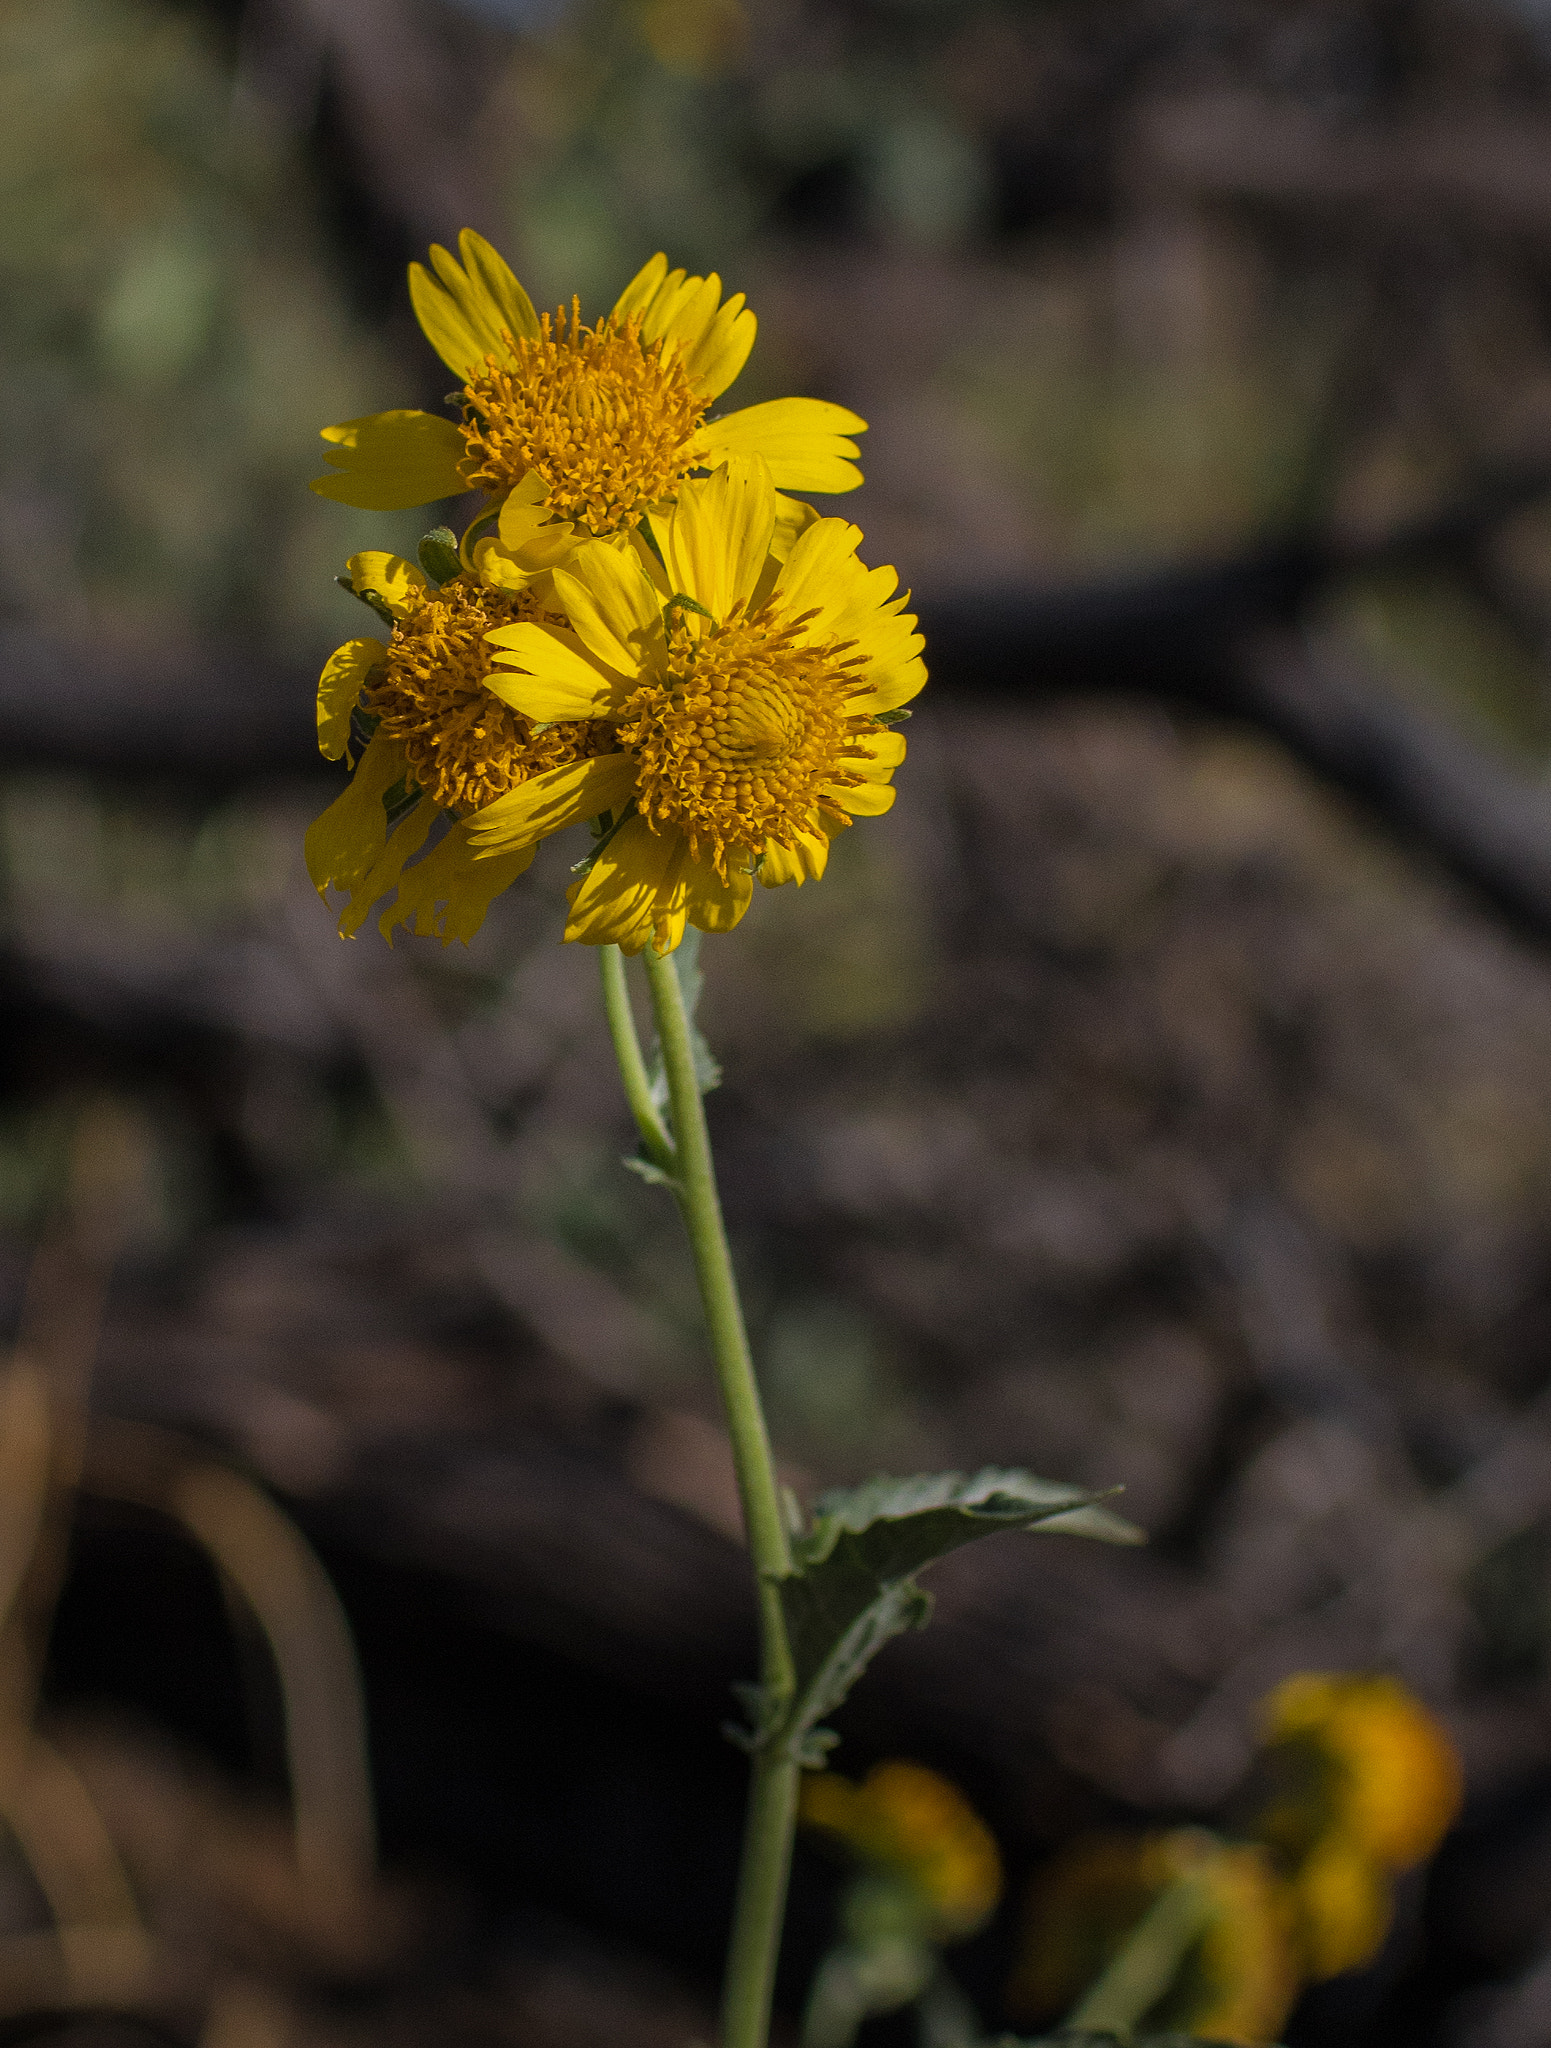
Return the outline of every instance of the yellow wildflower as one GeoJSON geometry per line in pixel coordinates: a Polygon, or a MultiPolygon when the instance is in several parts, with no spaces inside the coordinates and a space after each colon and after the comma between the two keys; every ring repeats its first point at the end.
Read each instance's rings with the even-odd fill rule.
{"type": "Polygon", "coordinates": [[[1214,2040],[1253,2043],[1275,2040],[1298,1992],[1298,1973],[1291,1902],[1267,1854],[1259,1847],[1231,1845],[1196,1829],[1137,1836],[1097,1836],[1075,1843],[1035,1882],[1028,1897],[1022,1953],[1008,1991],[1009,2006],[1020,2020],[1051,2021],[1061,2017],[1096,1980],[1156,1899],[1175,1881],[1188,1875],[1207,1888],[1207,1922],[1156,2007],[1138,2018],[1138,2032],[1179,2031],[1214,2040]]]}
{"type": "Polygon", "coordinates": [[[891,569],[866,570],[856,558],[859,530],[841,520],[813,518],[793,543],[777,533],[777,497],[763,462],[734,461],[683,488],[672,511],[650,518],[653,547],[586,544],[548,581],[571,632],[528,621],[493,631],[496,659],[523,673],[491,674],[487,686],[533,721],[607,721],[621,751],[538,774],[482,810],[469,829],[479,850],[508,857],[572,822],[606,814],[610,824],[586,875],[571,891],[567,939],[667,952],[679,944],[687,921],[706,931],[730,930],[748,909],[755,873],[768,886],[822,876],[832,836],[859,815],[880,815],[894,801],[890,778],[906,747],[885,721],[923,687],[922,643],[891,569]]]}
{"type": "Polygon", "coordinates": [[[782,490],[840,493],[861,484],[853,437],[866,423],[840,406],[801,397],[769,401],[711,421],[708,408],[741,371],[755,339],[756,321],[740,294],[722,303],[720,279],[688,276],[657,254],[633,279],[605,318],[583,324],[578,303],[541,318],[505,261],[483,238],[465,229],[459,243],[462,264],[439,245],[430,251],[434,276],[418,263],[410,267],[410,294],[424,334],[461,382],[459,421],[420,411],[391,411],[325,428],[333,472],[312,485],[323,496],[370,510],[405,508],[478,488],[500,508],[499,542],[485,537],[481,565],[486,574],[509,579],[551,567],[577,539],[608,535],[635,525],[647,511],[669,503],[689,474],[737,456],[759,455],[782,490]]]}
{"type": "Polygon", "coordinates": [[[321,896],[331,884],[349,893],[339,929],[352,936],[376,901],[395,888],[398,896],[379,923],[388,938],[397,924],[467,940],[482,922],[490,902],[531,861],[531,849],[493,861],[475,860],[466,819],[534,774],[584,758],[615,744],[608,726],[556,724],[541,730],[484,686],[490,666],[489,630],[524,620],[564,627],[560,615],[542,610],[532,593],[501,593],[460,574],[437,589],[418,568],[395,556],[373,550],[351,558],[351,586],[393,619],[389,640],[363,636],[336,650],[321,673],[318,697],[319,745],[327,758],[349,757],[357,731],[370,732],[350,785],[307,832],[307,866],[321,896]],[[427,854],[415,860],[444,814],[451,826],[427,854]]]}
{"type": "Polygon", "coordinates": [[[1291,1780],[1291,1791],[1268,1811],[1260,1832],[1294,1850],[1329,1830],[1339,1830],[1378,1864],[1400,1872],[1430,1857],[1456,1818],[1462,1798],[1462,1777],[1457,1755],[1441,1726],[1402,1684],[1386,1676],[1307,1673],[1288,1679],[1269,1696],[1262,1707],[1268,1761],[1291,1780]]]}
{"type": "Polygon", "coordinates": [[[841,1843],[863,1863],[904,1881],[929,1915],[934,1939],[945,1942],[973,1933],[989,1918],[1000,1898],[1002,1879],[999,1851],[989,1831],[951,1783],[928,1768],[903,1760],[877,1764],[859,1786],[831,1771],[804,1777],[799,1814],[804,1823],[841,1843]]]}
{"type": "Polygon", "coordinates": [[[1411,1868],[1431,1855],[1456,1817],[1463,1796],[1459,1760],[1441,1726],[1401,1684],[1385,1676],[1307,1673],[1286,1680],[1263,1702],[1264,1762],[1278,1788],[1259,1818],[1256,1831],[1282,1858],[1298,1901],[1309,1974],[1319,1980],[1367,1963],[1381,1948],[1392,1918],[1391,1874],[1411,1868]]]}

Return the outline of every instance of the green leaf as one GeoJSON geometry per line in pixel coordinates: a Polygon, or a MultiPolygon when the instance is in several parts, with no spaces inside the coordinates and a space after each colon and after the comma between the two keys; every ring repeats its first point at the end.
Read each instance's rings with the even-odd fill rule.
{"type": "Polygon", "coordinates": [[[751,1747],[781,1741],[808,1767],[818,1767],[836,1738],[818,1724],[844,1700],[855,1681],[887,1641],[927,1622],[932,1598],[914,1582],[921,1569],[965,1544],[995,1533],[1045,1528],[1122,1543],[1141,1542],[1142,1533],[1101,1504],[1106,1496],[1013,1469],[987,1468],[971,1476],[951,1472],[896,1479],[883,1475],[853,1489],[830,1492],[816,1503],[813,1527],[793,1547],[793,1573],[777,1582],[796,1674],[795,1694],[785,1707],[762,1696],[747,1741],[751,1747]]]}
{"type": "Polygon", "coordinates": [[[420,800],[421,792],[406,773],[384,794],[382,800],[390,832],[414,809],[420,800]]]}
{"type": "Polygon", "coordinates": [[[334,580],[338,586],[363,603],[391,632],[398,623],[384,601],[374,592],[357,589],[349,576],[337,576],[334,580]]]}
{"type": "Polygon", "coordinates": [[[456,535],[448,527],[439,527],[427,533],[419,542],[417,551],[420,566],[430,581],[438,586],[443,585],[461,573],[462,566],[459,557],[456,535]]]}
{"type": "MultiPolygon", "coordinates": [[[[669,956],[678,977],[689,1028],[696,1075],[702,1096],[717,1087],[722,1079],[721,1069],[695,1022],[696,1011],[705,980],[699,965],[699,953],[702,934],[696,927],[688,926],[678,948],[669,956]]],[[[666,1120],[670,1114],[669,1092],[660,1044],[655,1042],[649,1069],[649,1084],[654,1105],[666,1120]]]]}
{"type": "Polygon", "coordinates": [[[644,1156],[633,1155],[624,1157],[621,1163],[648,1184],[663,1187],[674,1193],[681,1192],[682,1184],[675,1176],[644,1156]]]}

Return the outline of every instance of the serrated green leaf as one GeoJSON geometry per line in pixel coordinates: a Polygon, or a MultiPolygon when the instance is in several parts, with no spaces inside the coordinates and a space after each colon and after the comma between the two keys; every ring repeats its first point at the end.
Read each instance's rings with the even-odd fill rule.
{"type": "Polygon", "coordinates": [[[1013,1469],[987,1468],[976,1474],[928,1474],[902,1479],[880,1476],[859,1487],[827,1493],[816,1505],[813,1527],[793,1547],[793,1572],[778,1582],[797,1683],[784,1712],[769,1704],[756,1716],[749,1740],[755,1745],[782,1740],[807,1767],[817,1767],[835,1738],[817,1725],[837,1707],[885,1642],[926,1623],[932,1598],[915,1583],[917,1574],[943,1555],[989,1534],[1046,1527],[1128,1544],[1143,1540],[1141,1532],[1101,1505],[1105,1496],[1013,1469]]]}
{"type": "MultiPolygon", "coordinates": [[[[696,927],[688,926],[678,948],[669,956],[678,977],[689,1028],[696,1075],[702,1096],[717,1087],[722,1079],[721,1069],[694,1020],[705,980],[698,963],[702,935],[696,927]]],[[[665,1120],[670,1115],[669,1092],[660,1044],[655,1042],[649,1069],[649,1082],[653,1103],[665,1120]]]]}

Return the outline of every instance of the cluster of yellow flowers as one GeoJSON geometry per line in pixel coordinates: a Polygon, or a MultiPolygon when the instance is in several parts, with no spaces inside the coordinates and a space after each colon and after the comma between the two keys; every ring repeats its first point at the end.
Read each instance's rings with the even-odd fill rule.
{"type": "Polygon", "coordinates": [[[1430,1857],[1457,1815],[1462,1792],[1458,1758],[1440,1725],[1404,1687],[1386,1676],[1307,1673],[1286,1680],[1262,1702],[1262,1745],[1252,1782],[1260,1792],[1244,1839],[1233,1842],[1197,1829],[1078,1841],[1046,1871],[1030,1892],[1021,1961],[1009,1994],[1018,2016],[1046,2020],[1070,2006],[1119,1950],[1150,1905],[1181,1877],[1205,1887],[1204,1929],[1147,2022],[1149,2029],[1186,2031],[1207,2039],[1252,2043],[1274,2040],[1301,1989],[1371,1960],[1390,1930],[1393,1877],[1430,1857]]]}
{"type": "MultiPolygon", "coordinates": [[[[1201,1828],[1090,1836],[1073,1843],[1032,1884],[1008,2002],[1015,2018],[1049,2024],[1065,2013],[1095,1984],[1172,1887],[1194,1888],[1186,1942],[1158,1971],[1157,2000],[1141,2020],[1148,2032],[1181,2032],[1209,2041],[1261,2043],[1275,2039],[1303,1987],[1365,1963],[1377,1953],[1390,1927],[1393,1877],[1431,1856],[1459,1811],[1461,1778],[1457,1756],[1439,1724],[1401,1684],[1382,1676],[1307,1673],[1286,1680],[1261,1704],[1262,1741],[1249,1788],[1253,1812],[1243,1839],[1230,1840],[1201,1828]]],[[[851,1948],[894,1943],[904,1927],[919,1946],[939,1948],[981,1930],[1002,1898],[1002,1865],[994,1838],[954,1786],[922,1765],[896,1760],[877,1765],[859,1785],[829,1771],[804,1780],[800,1810],[803,1823],[843,1849],[859,1871],[845,1918],[851,1948]]],[[[928,1972],[895,1970],[880,1979],[879,2011],[917,1994],[928,1972]]]]}
{"type": "Polygon", "coordinates": [[[468,939],[545,837],[590,820],[595,840],[571,892],[567,939],[670,951],[686,929],[729,930],[748,908],[756,876],[767,887],[821,876],[834,834],[889,807],[905,741],[892,727],[925,680],[920,640],[893,571],[858,561],[859,530],[788,493],[846,491],[861,483],[853,438],[866,424],[837,405],[794,397],[709,416],[750,355],[757,323],[741,299],[654,256],[596,324],[583,324],[578,304],[542,319],[503,258],[468,230],[455,257],[438,246],[409,276],[420,327],[459,382],[454,417],[399,409],[324,429],[332,471],[313,488],[348,505],[386,511],[482,493],[462,540],[441,529],[421,543],[419,566],[378,550],[354,555],[345,581],[385,629],[341,646],[325,665],[317,698],[321,750],[354,766],[351,784],[309,831],[305,856],[316,888],[345,892],[340,931],[351,935],[385,896],[380,926],[468,939]]]}

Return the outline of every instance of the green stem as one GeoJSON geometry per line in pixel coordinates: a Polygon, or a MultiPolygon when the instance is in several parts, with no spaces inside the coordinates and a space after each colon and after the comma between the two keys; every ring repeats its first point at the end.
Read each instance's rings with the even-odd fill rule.
{"type": "Polygon", "coordinates": [[[676,1165],[675,1148],[654,1101],[647,1069],[642,1055],[629,996],[623,957],[617,945],[609,944],[599,949],[605,1013],[626,1096],[649,1159],[664,1172],[672,1174],[676,1165]]]}
{"type": "Polygon", "coordinates": [[[1186,1873],[1172,1881],[1156,1898],[1125,1939],[1124,1944],[1063,2023],[1061,2031],[1107,2033],[1126,2036],[1167,1993],[1188,1953],[1204,1932],[1213,1914],[1210,1888],[1197,1877],[1186,1873]]]}
{"type": "MultiPolygon", "coordinates": [[[[729,1433],[759,1602],[762,1680],[768,1697],[780,1702],[790,1697],[795,1676],[776,1583],[792,1570],[789,1538],[722,1216],[686,1006],[673,960],[647,948],[644,958],[669,1091],[676,1195],[689,1236],[729,1433]]],[[[791,1756],[772,1748],[756,1754],[723,1998],[723,2048],[765,2048],[796,1816],[799,1769],[791,1756]]]]}

